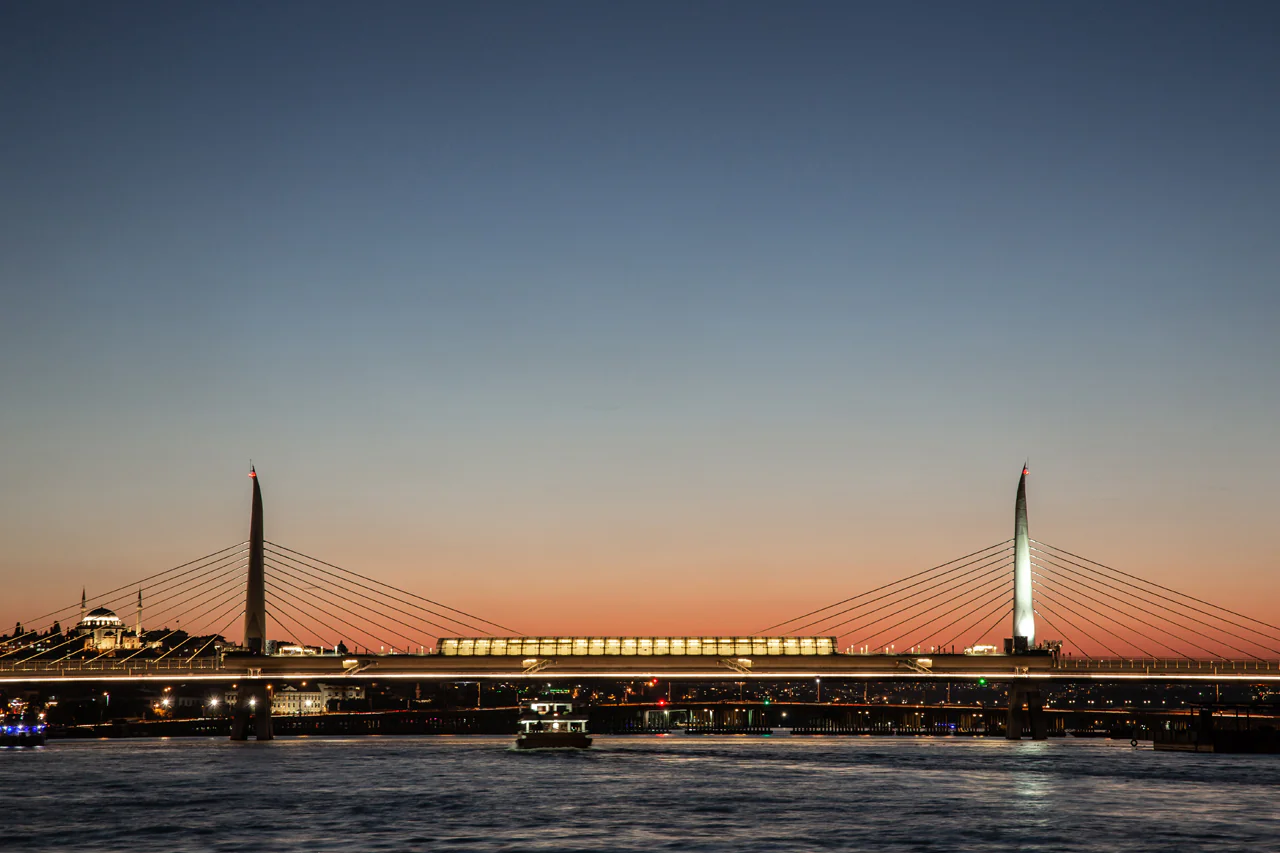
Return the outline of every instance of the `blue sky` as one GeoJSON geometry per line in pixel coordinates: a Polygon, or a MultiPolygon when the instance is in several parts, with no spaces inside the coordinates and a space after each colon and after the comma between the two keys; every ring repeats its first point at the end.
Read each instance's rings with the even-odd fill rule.
{"type": "Polygon", "coordinates": [[[706,596],[742,582],[708,630],[738,630],[859,589],[1007,537],[1021,461],[1033,459],[1032,534],[1247,606],[1260,588],[1277,616],[1276,545],[1260,535],[1276,518],[1280,270],[1280,60],[1274,4],[1101,3],[280,4],[10,4],[0,11],[0,294],[0,474],[4,573],[46,577],[12,606],[67,600],[88,575],[121,582],[243,538],[249,457],[263,473],[274,538],[503,617],[524,607],[509,592],[532,572],[590,589],[571,613],[539,601],[549,624],[652,621],[705,619],[697,588],[680,604],[655,591],[637,614],[616,604],[635,573],[706,577],[706,596]],[[764,596],[760,590],[799,566],[814,582],[764,596]]]}

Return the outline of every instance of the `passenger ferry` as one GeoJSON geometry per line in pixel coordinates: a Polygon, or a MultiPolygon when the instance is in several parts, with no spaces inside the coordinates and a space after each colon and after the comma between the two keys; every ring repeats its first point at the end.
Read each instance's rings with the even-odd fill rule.
{"type": "Polygon", "coordinates": [[[40,723],[34,724],[13,723],[5,722],[0,725],[0,746],[40,746],[46,744],[46,726],[40,723]]]}
{"type": "Polygon", "coordinates": [[[515,746],[518,749],[585,749],[590,747],[593,739],[586,733],[587,715],[573,713],[571,702],[533,701],[519,720],[519,732],[515,746]]]}

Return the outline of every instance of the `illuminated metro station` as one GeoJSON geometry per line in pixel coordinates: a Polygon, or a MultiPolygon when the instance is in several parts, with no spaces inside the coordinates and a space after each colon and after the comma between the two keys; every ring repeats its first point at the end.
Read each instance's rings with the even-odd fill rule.
{"type": "Polygon", "coordinates": [[[728,657],[739,655],[764,656],[797,656],[830,655],[836,652],[836,637],[789,636],[785,637],[589,637],[440,638],[436,652],[446,656],[515,656],[528,657],[551,656],[705,656],[728,657]]]}

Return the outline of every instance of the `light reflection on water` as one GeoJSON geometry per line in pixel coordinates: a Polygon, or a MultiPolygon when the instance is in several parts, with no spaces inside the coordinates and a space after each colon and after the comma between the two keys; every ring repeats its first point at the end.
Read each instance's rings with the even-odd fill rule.
{"type": "Polygon", "coordinates": [[[55,742],[41,750],[0,750],[0,780],[6,805],[1,847],[6,851],[157,849],[169,851],[493,850],[636,851],[991,850],[1104,851],[1280,849],[1280,757],[1159,753],[1100,740],[1011,743],[992,739],[600,737],[589,752],[512,752],[509,738],[287,738],[264,744],[197,739],[55,742]]]}

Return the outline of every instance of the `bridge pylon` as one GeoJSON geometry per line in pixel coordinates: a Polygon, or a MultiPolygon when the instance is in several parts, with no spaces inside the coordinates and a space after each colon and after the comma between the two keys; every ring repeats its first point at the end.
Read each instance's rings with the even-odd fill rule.
{"type": "Polygon", "coordinates": [[[1035,623],[1033,606],[1028,516],[1027,511],[1026,484],[1028,469],[1025,464],[1018,485],[1015,507],[1014,595],[1012,635],[1012,653],[1022,653],[1035,646],[1035,623]]]}
{"type": "MultiPolygon", "coordinates": [[[[264,655],[266,651],[265,564],[262,496],[256,471],[251,464],[252,497],[249,545],[249,556],[244,628],[244,646],[252,655],[264,655]]],[[[251,719],[256,740],[269,740],[273,738],[271,719],[271,694],[267,684],[252,677],[251,669],[251,677],[243,682],[238,691],[231,732],[231,740],[248,740],[251,719]]]]}
{"type": "Polygon", "coordinates": [[[264,557],[263,509],[261,492],[256,470],[251,466],[250,477],[252,481],[252,499],[249,544],[249,556],[244,629],[244,647],[252,654],[266,654],[265,570],[264,557]]]}

